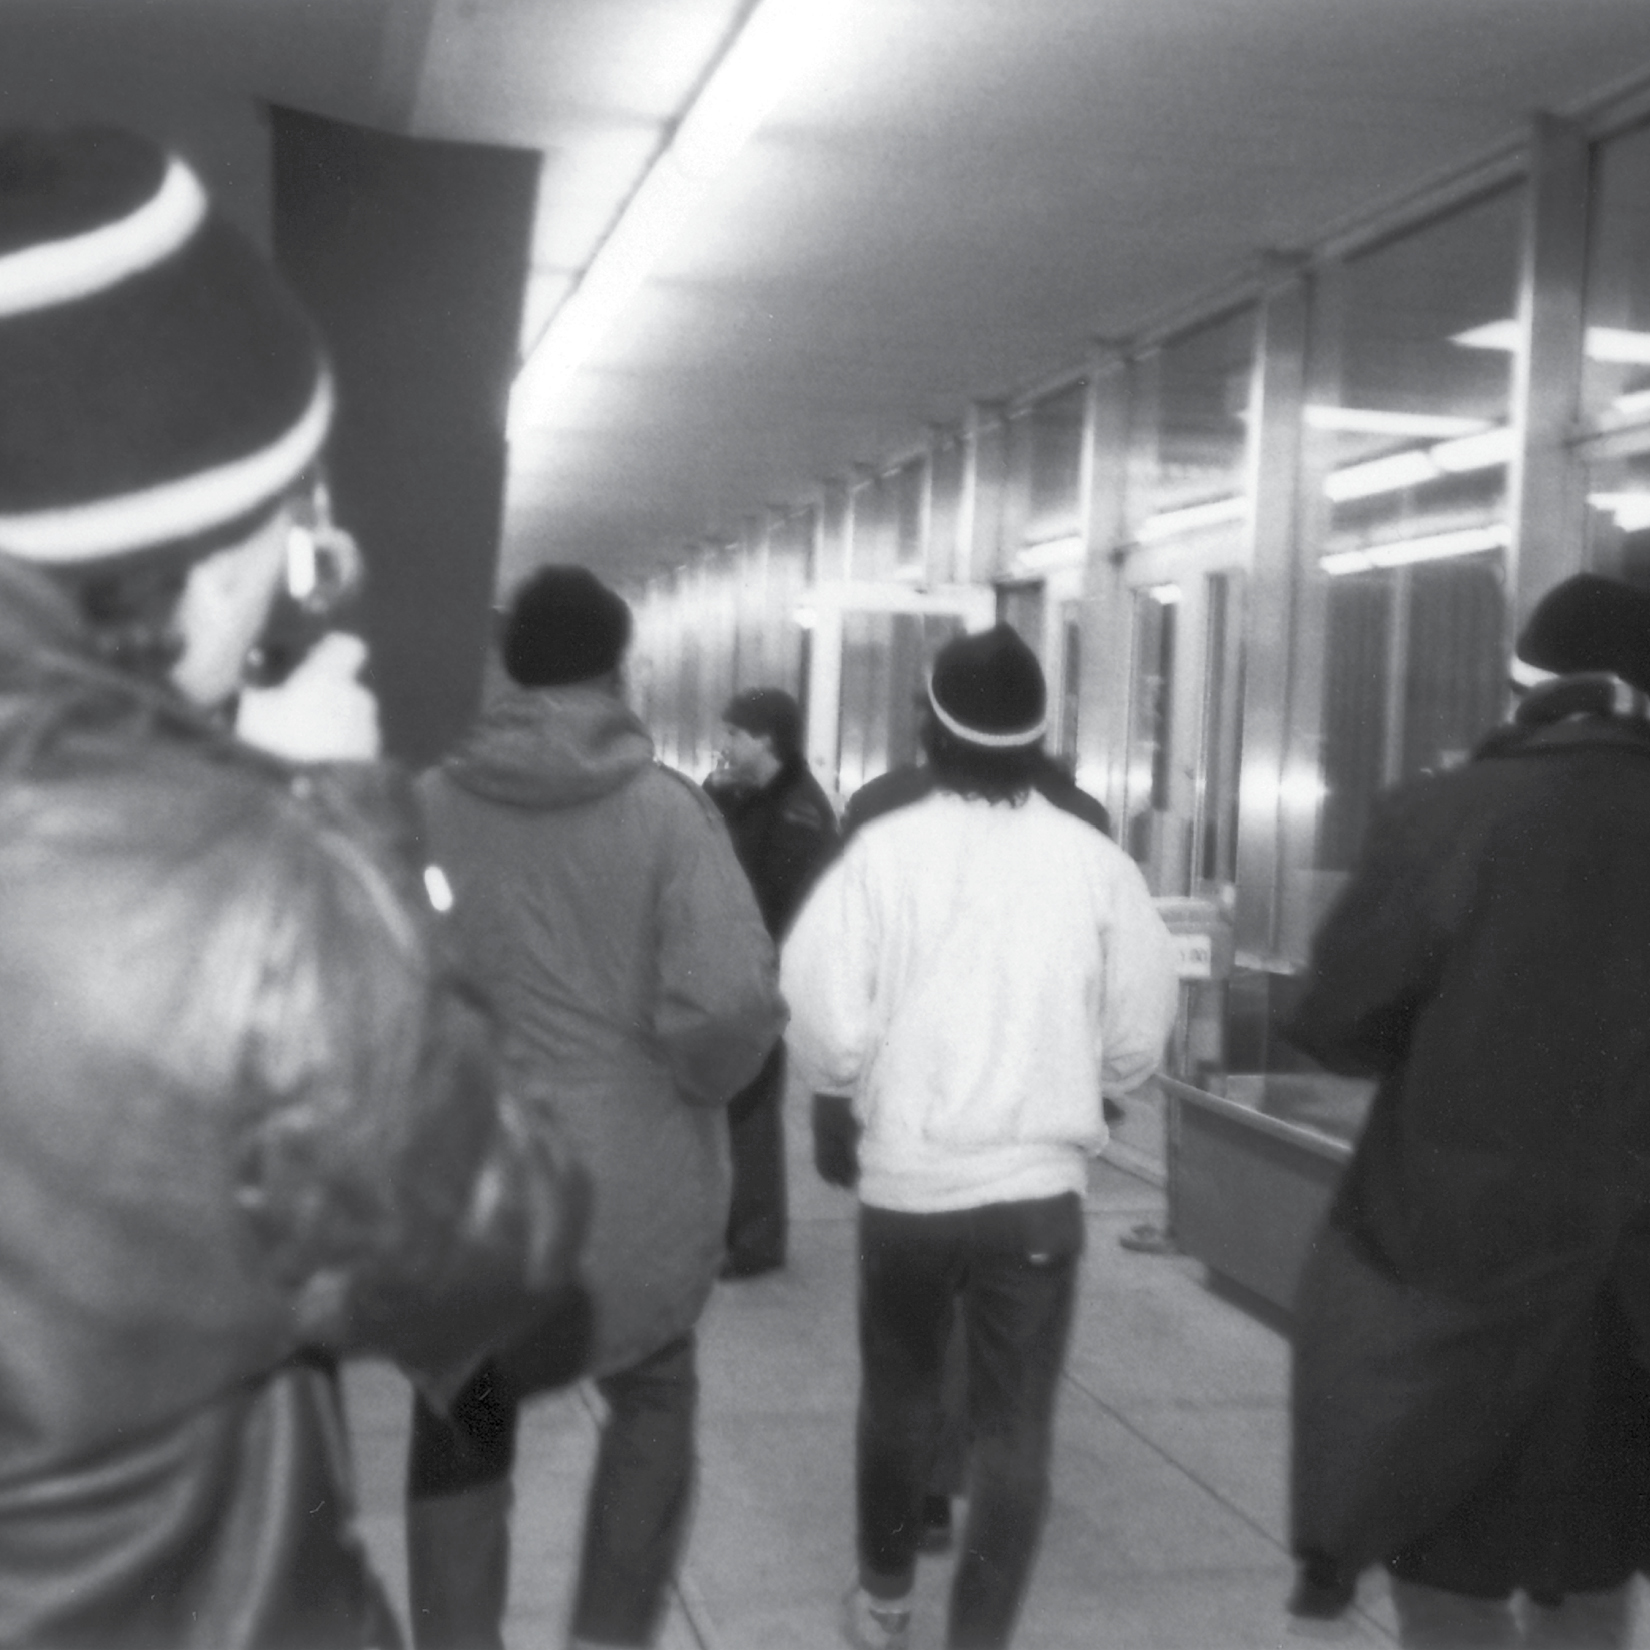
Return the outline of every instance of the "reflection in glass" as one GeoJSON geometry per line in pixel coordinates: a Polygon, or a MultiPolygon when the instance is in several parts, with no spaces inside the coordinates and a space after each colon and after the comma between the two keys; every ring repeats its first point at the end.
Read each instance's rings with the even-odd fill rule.
{"type": "MultiPolygon", "coordinates": [[[[1321,602],[1307,608],[1323,626],[1320,743],[1322,782],[1317,871],[1342,874],[1352,865],[1375,795],[1400,778],[1462,760],[1501,711],[1505,610],[1501,568],[1509,533],[1507,480],[1512,441],[1509,423],[1514,357],[1511,351],[1521,217],[1520,191],[1507,188],[1349,261],[1322,283],[1315,311],[1309,398],[1304,413],[1309,475],[1320,477],[1322,497],[1303,514],[1307,564],[1326,579],[1321,602]]],[[[1339,880],[1333,875],[1315,880],[1313,902],[1319,910],[1339,880]]]]}
{"type": "Polygon", "coordinates": [[[1248,419],[1257,335],[1257,311],[1248,308],[1179,337],[1137,363],[1132,436],[1134,463],[1129,496],[1134,535],[1143,542],[1158,542],[1184,532],[1246,520],[1245,490],[1248,448],[1248,419]]]}
{"type": "Polygon", "coordinates": [[[1586,295],[1586,349],[1582,390],[1584,411],[1589,417],[1650,418],[1650,214],[1644,207],[1650,196],[1650,126],[1644,126],[1597,145],[1593,170],[1593,204],[1586,295]]]}
{"type": "Polygon", "coordinates": [[[1238,784],[1241,762],[1243,681],[1244,675],[1243,619],[1245,582],[1242,572],[1230,571],[1207,576],[1205,668],[1202,760],[1200,766],[1194,857],[1199,885],[1195,891],[1228,907],[1235,894],[1238,811],[1238,784]]]}
{"type": "Polygon", "coordinates": [[[1126,774],[1124,846],[1133,858],[1149,871],[1154,889],[1160,885],[1170,807],[1169,764],[1178,607],[1181,593],[1178,586],[1169,585],[1136,591],[1134,599],[1129,745],[1126,774]]]}
{"type": "Polygon", "coordinates": [[[1031,545],[1071,537],[1079,531],[1082,458],[1086,408],[1086,385],[1081,381],[1041,398],[1013,423],[1012,461],[1025,503],[1022,544],[1031,545]]]}
{"type": "Polygon", "coordinates": [[[1650,586],[1650,450],[1595,462],[1587,470],[1587,566],[1650,586]]]}

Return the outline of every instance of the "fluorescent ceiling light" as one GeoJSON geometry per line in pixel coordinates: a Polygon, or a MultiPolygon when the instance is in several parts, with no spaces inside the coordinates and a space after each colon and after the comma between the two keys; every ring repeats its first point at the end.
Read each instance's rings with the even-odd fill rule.
{"type": "Polygon", "coordinates": [[[1248,499],[1239,495],[1155,514],[1143,522],[1137,535],[1140,541],[1149,542],[1175,536],[1180,533],[1245,519],[1248,512],[1248,499]]]}
{"type": "Polygon", "coordinates": [[[1444,438],[1466,435],[1484,429],[1487,420],[1440,414],[1429,414],[1315,404],[1307,404],[1304,415],[1307,427],[1319,430],[1344,433],[1444,438]]]}
{"type": "Polygon", "coordinates": [[[1441,472],[1462,473],[1508,464],[1513,454],[1513,435],[1510,426],[1500,426],[1438,444],[1430,448],[1427,455],[1441,472]]]}
{"type": "Polygon", "coordinates": [[[1165,606],[1172,606],[1181,602],[1183,593],[1179,583],[1169,582],[1140,588],[1139,593],[1154,600],[1159,604],[1165,606]]]}
{"type": "Polygon", "coordinates": [[[1650,411],[1650,388],[1626,393],[1615,397],[1611,403],[1611,411],[1618,415],[1633,416],[1650,411]]]}
{"type": "Polygon", "coordinates": [[[841,0],[758,0],[675,130],[668,145],[653,163],[579,280],[529,350],[512,389],[509,423],[512,435],[533,424],[549,410],[702,203],[711,186],[778,102],[793,74],[817,53],[825,27],[841,9],[841,0]]]}
{"type": "Polygon", "coordinates": [[[1329,576],[1339,576],[1427,561],[1457,557],[1506,547],[1511,541],[1510,530],[1504,523],[1366,545],[1358,549],[1331,553],[1320,557],[1319,566],[1329,576]]]}
{"type": "MultiPolygon", "coordinates": [[[[1585,332],[1585,352],[1592,360],[1614,364],[1650,365],[1650,332],[1590,325],[1585,332]]],[[[1510,319],[1486,323],[1451,336],[1451,342],[1463,347],[1509,351],[1517,351],[1522,337],[1518,323],[1510,319]]]]}
{"type": "Polygon", "coordinates": [[[1333,502],[1344,502],[1398,490],[1437,478],[1442,473],[1425,450],[1413,449],[1339,469],[1325,479],[1324,492],[1333,502]]]}
{"type": "Polygon", "coordinates": [[[1635,491],[1604,492],[1588,494],[1588,505],[1612,515],[1618,528],[1624,532],[1639,532],[1650,526],[1650,491],[1635,491]]]}
{"type": "Polygon", "coordinates": [[[1026,547],[1014,556],[1015,570],[1022,572],[1047,572],[1082,566],[1085,550],[1083,540],[1075,535],[1026,547]]]}
{"type": "Polygon", "coordinates": [[[1336,470],[1325,481],[1325,495],[1336,503],[1374,496],[1426,483],[1448,473],[1463,473],[1506,465],[1513,455],[1513,435],[1509,426],[1497,426],[1426,447],[1410,449],[1336,470]]]}

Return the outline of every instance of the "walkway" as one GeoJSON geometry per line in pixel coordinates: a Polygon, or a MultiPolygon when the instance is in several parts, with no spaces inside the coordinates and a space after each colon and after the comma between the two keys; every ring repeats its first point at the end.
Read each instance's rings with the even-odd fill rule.
{"type": "MultiPolygon", "coordinates": [[[[1125,1144],[1118,1153],[1133,1173],[1102,1160],[1092,1177],[1081,1311],[1061,1407],[1052,1511],[1017,1650],[1275,1650],[1298,1643],[1282,1610],[1292,1571],[1285,1545],[1287,1347],[1276,1329],[1209,1284],[1201,1266],[1185,1257],[1131,1253],[1118,1245],[1121,1234],[1162,1214],[1161,1195],[1125,1144]]],[[[793,1261],[782,1274],[718,1288],[702,1325],[702,1487],[687,1563],[660,1650],[833,1650],[837,1602],[852,1574],[851,1453],[857,1367],[853,1325],[853,1201],[814,1178],[803,1130],[792,1123],[793,1261]]],[[[538,1401],[523,1418],[508,1650],[562,1650],[565,1607],[596,1423],[583,1391],[538,1401]]],[[[349,1373],[366,1534],[397,1595],[403,1586],[400,1510],[407,1390],[395,1371],[371,1364],[349,1373]]],[[[923,1560],[913,1650],[939,1650],[947,1560],[923,1560]]],[[[1340,1642],[1360,1647],[1392,1644],[1391,1604],[1373,1575],[1340,1642]]]]}

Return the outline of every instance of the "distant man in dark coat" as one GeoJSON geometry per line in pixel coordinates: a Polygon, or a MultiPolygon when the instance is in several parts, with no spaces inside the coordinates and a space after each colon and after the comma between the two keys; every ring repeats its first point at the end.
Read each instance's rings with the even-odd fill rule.
{"type": "Polygon", "coordinates": [[[1519,658],[1555,676],[1527,693],[1516,715],[1462,769],[1413,781],[1383,802],[1359,866],[1318,936],[1292,1038],[1331,1069],[1379,1079],[1370,1119],[1306,1268],[1297,1307],[1293,1408],[1293,1539],[1303,1569],[1292,1607],[1298,1615],[1334,1616],[1350,1602],[1358,1573],[1373,1562],[1388,1567],[1405,1646],[1629,1643],[1629,1582],[1650,1555],[1650,728],[1650,593],[1586,573],[1549,592],[1518,641],[1519,658]]]}
{"type": "MultiPolygon", "coordinates": [[[[706,784],[723,815],[770,934],[777,940],[789,925],[816,873],[835,849],[838,828],[831,804],[809,769],[802,751],[802,717],[796,699],[778,688],[757,688],[738,693],[723,710],[724,738],[721,763],[706,784]]],[[[788,1214],[783,1125],[785,1046],[778,1041],[758,1076],[736,1097],[728,1110],[734,1175],[723,1277],[752,1278],[783,1266],[786,1257],[788,1214]]]]}

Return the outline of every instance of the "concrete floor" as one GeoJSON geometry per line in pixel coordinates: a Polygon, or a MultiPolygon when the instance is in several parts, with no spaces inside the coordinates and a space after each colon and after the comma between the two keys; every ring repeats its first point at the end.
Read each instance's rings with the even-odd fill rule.
{"type": "MultiPolygon", "coordinates": [[[[1137,1107],[1121,1129],[1116,1161],[1097,1162],[1091,1185],[1081,1307],[1060,1410],[1052,1513],[1018,1637],[1019,1650],[1272,1650],[1300,1643],[1282,1607],[1293,1574],[1285,1543],[1287,1347],[1276,1326],[1211,1284],[1200,1265],[1183,1256],[1128,1252],[1117,1240],[1138,1224],[1162,1218],[1162,1195],[1151,1175],[1153,1121],[1137,1107]]],[[[792,1263],[779,1275],[718,1287],[701,1325],[702,1475],[695,1527],[660,1650],[832,1650],[838,1600],[853,1576],[851,1442],[858,1370],[853,1323],[853,1200],[814,1177],[798,1107],[791,1126],[792,1263]]],[[[561,1650],[584,1491],[595,1443],[595,1401],[581,1390],[537,1401],[523,1417],[507,1650],[561,1650]]],[[[366,1536],[392,1592],[405,1594],[400,1502],[407,1407],[405,1382],[385,1365],[358,1365],[347,1377],[366,1536]]],[[[1336,1638],[1347,1645],[1391,1645],[1392,1609],[1378,1576],[1371,1575],[1336,1638]]],[[[912,1650],[937,1650],[942,1643],[947,1559],[922,1561],[912,1650]]]]}

